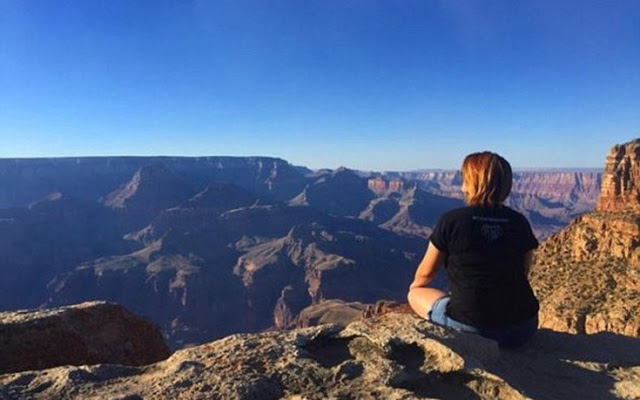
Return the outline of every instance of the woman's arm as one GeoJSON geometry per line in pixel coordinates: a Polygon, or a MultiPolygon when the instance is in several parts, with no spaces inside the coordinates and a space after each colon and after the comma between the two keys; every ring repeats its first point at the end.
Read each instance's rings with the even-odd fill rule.
{"type": "Polygon", "coordinates": [[[429,243],[426,253],[416,271],[414,279],[410,286],[410,290],[423,287],[427,287],[430,282],[433,281],[444,259],[444,253],[439,250],[430,242],[429,243]]]}
{"type": "Polygon", "coordinates": [[[429,313],[434,303],[447,294],[439,289],[427,287],[434,279],[441,264],[444,259],[444,253],[439,250],[430,241],[425,256],[417,268],[413,282],[410,286],[407,298],[410,305],[415,312],[420,316],[424,318],[429,318],[429,313]]]}

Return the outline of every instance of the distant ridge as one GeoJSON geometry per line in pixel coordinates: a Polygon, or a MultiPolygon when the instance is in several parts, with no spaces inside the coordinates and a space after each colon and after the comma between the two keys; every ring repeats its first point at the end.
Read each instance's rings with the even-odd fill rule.
{"type": "Polygon", "coordinates": [[[25,205],[43,198],[50,193],[57,191],[65,196],[94,201],[117,189],[124,182],[128,181],[137,170],[152,165],[162,164],[168,170],[184,179],[186,184],[199,188],[213,181],[229,182],[261,195],[272,196],[277,199],[287,199],[300,192],[304,184],[304,173],[305,169],[293,166],[283,159],[271,157],[243,157],[223,156],[189,157],[165,156],[154,157],[122,156],[120,157],[85,157],[0,159],[0,208],[25,205]]]}

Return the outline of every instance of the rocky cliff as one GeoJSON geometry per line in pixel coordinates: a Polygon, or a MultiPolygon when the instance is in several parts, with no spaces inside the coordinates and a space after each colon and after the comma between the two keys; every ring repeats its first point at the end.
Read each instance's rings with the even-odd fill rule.
{"type": "Polygon", "coordinates": [[[602,187],[602,192],[597,205],[597,210],[605,212],[616,212],[627,211],[640,212],[640,138],[633,141],[622,145],[617,145],[612,148],[606,158],[602,187]]]}
{"type": "Polygon", "coordinates": [[[589,333],[609,331],[632,336],[640,337],[640,317],[637,311],[640,307],[640,210],[636,211],[638,202],[633,192],[640,184],[640,174],[630,171],[640,171],[639,160],[634,155],[640,141],[635,141],[613,148],[608,156],[601,196],[598,205],[598,210],[581,216],[560,232],[545,241],[537,252],[535,264],[530,278],[542,305],[541,322],[543,326],[570,332],[589,333]]]}
{"type": "Polygon", "coordinates": [[[66,366],[43,370],[0,375],[0,399],[76,399],[99,398],[128,399],[299,399],[408,399],[433,398],[456,399],[631,399],[640,397],[640,353],[637,340],[609,334],[578,336],[545,330],[540,331],[530,344],[518,351],[500,351],[495,342],[473,335],[445,330],[411,314],[391,312],[379,317],[354,322],[346,327],[327,325],[290,331],[231,336],[212,343],[178,351],[166,360],[145,366],[131,367],[109,364],[66,366]]]}

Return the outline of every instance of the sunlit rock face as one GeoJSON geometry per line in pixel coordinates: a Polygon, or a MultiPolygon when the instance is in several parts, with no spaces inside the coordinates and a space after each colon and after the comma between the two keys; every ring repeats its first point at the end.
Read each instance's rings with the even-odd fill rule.
{"type": "Polygon", "coordinates": [[[388,191],[391,192],[399,192],[405,189],[407,185],[404,179],[400,178],[396,178],[389,181],[385,180],[382,176],[378,176],[374,178],[369,178],[367,184],[369,189],[377,194],[383,194],[388,191]]]}
{"type": "Polygon", "coordinates": [[[615,145],[610,151],[606,159],[605,168],[602,185],[602,191],[597,206],[597,210],[607,212],[618,212],[629,211],[640,212],[640,139],[635,140],[621,145],[615,145]]]}
{"type": "Polygon", "coordinates": [[[383,178],[378,176],[378,177],[368,179],[368,188],[372,191],[378,194],[380,194],[386,192],[388,188],[388,182],[383,178]]]}
{"type": "Polygon", "coordinates": [[[602,175],[600,171],[586,170],[572,171],[552,170],[550,171],[518,171],[514,172],[514,177],[512,193],[522,195],[531,195],[557,202],[571,202],[588,205],[590,204],[592,209],[600,192],[601,182],[602,175]]]}

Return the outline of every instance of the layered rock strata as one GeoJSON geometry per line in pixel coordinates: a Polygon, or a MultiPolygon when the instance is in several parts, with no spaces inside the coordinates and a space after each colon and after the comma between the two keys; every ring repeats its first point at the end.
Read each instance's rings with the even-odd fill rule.
{"type": "Polygon", "coordinates": [[[612,148],[606,158],[605,170],[603,175],[602,190],[597,206],[597,210],[605,212],[616,212],[627,211],[640,212],[640,139],[635,140],[621,145],[617,145],[612,148]]]}
{"type": "Polygon", "coordinates": [[[64,365],[77,365],[105,363],[137,366],[156,362],[167,358],[170,354],[159,329],[151,323],[131,313],[120,305],[101,302],[88,302],[73,306],[43,310],[28,310],[0,313],[0,373],[4,373],[49,368],[64,365]]]}
{"type": "Polygon", "coordinates": [[[524,349],[510,352],[500,351],[495,342],[473,335],[445,330],[411,314],[390,312],[380,317],[352,323],[345,328],[329,325],[283,332],[231,336],[221,340],[176,352],[167,360],[141,367],[127,367],[115,365],[65,366],[46,370],[0,375],[0,398],[63,399],[107,398],[122,399],[291,399],[413,399],[426,398],[493,399],[567,398],[596,399],[637,398],[640,394],[640,354],[636,340],[612,335],[576,336],[544,330],[524,349]]]}

